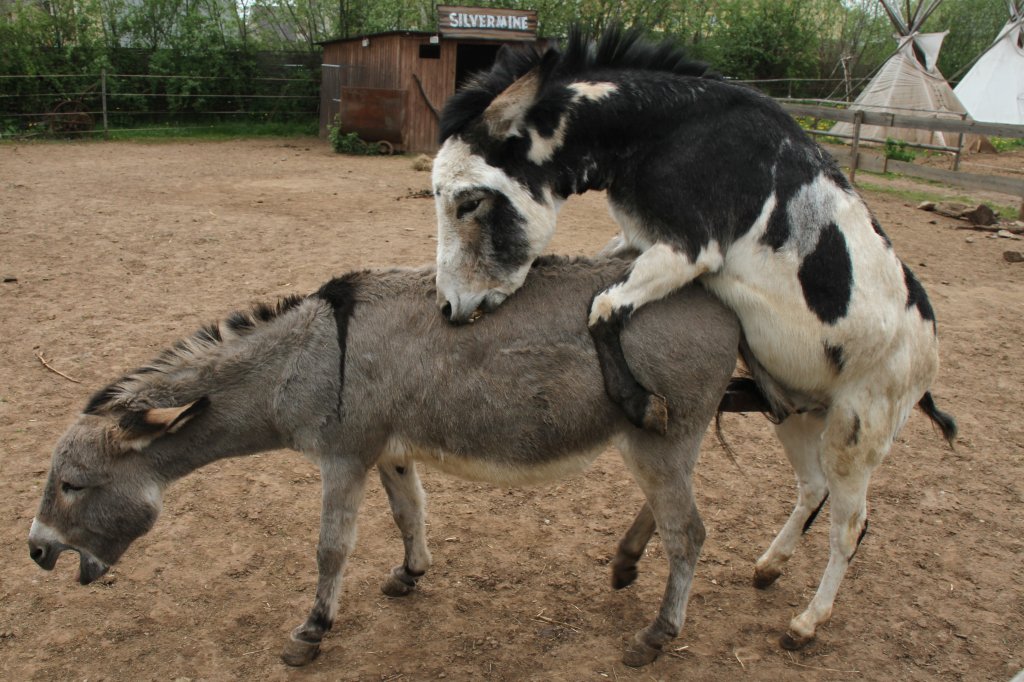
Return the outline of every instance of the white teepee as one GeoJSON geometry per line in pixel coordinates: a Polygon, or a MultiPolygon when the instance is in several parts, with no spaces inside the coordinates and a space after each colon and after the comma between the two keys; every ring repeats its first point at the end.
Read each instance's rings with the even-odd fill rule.
{"type": "MultiPolygon", "coordinates": [[[[944,118],[961,119],[966,110],[936,66],[942,42],[948,32],[936,33],[920,33],[919,29],[942,0],[920,1],[914,11],[905,19],[890,0],[880,0],[898,33],[894,37],[897,41],[897,50],[884,64],[850,107],[855,110],[944,118]]],[[[956,147],[958,140],[957,134],[914,129],[893,128],[866,125],[861,127],[861,137],[871,141],[883,141],[888,138],[916,143],[956,147]]],[[[852,135],[853,124],[839,122],[830,130],[834,133],[852,135]]],[[[977,148],[978,138],[965,140],[965,149],[977,148]]]]}
{"type": "Polygon", "coordinates": [[[1021,42],[1024,29],[1024,1],[1016,2],[1009,0],[1010,20],[1003,28],[994,42],[979,58],[955,89],[956,94],[973,118],[980,121],[1024,125],[1024,47],[1021,42]]]}

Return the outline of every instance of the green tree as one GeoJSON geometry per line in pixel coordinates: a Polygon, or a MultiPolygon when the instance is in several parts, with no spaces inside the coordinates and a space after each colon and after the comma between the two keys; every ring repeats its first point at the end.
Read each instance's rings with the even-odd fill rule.
{"type": "Polygon", "coordinates": [[[990,0],[946,0],[927,21],[924,28],[929,31],[950,31],[943,43],[938,63],[940,71],[948,78],[957,79],[964,73],[974,59],[991,44],[998,32],[1009,19],[1006,3],[990,0]]]}

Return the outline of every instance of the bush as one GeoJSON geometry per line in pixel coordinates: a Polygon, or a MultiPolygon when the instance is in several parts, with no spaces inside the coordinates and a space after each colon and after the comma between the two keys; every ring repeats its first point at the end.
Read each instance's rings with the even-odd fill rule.
{"type": "Polygon", "coordinates": [[[335,152],[340,153],[354,155],[375,155],[380,153],[379,146],[362,140],[356,132],[342,133],[341,126],[340,116],[336,116],[333,125],[328,126],[328,137],[331,145],[335,152]]]}
{"type": "Polygon", "coordinates": [[[1010,138],[990,137],[989,140],[997,152],[1003,152],[1024,147],[1024,138],[1010,138]]]}
{"type": "Polygon", "coordinates": [[[887,159],[909,162],[915,160],[916,154],[908,148],[907,143],[903,141],[899,141],[892,138],[887,138],[884,147],[884,154],[887,159]]]}

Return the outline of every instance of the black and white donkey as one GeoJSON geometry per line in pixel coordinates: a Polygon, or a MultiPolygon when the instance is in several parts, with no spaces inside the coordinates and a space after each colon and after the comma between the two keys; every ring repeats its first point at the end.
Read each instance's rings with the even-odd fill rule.
{"type": "Polygon", "coordinates": [[[609,392],[636,425],[663,432],[670,417],[661,399],[637,383],[622,354],[619,333],[631,312],[697,279],[738,314],[745,336],[740,351],[778,421],[777,432],[798,479],[798,499],[791,516],[756,566],[754,584],[765,588],[778,577],[801,535],[827,499],[831,499],[830,559],[818,589],[806,610],[791,621],[781,645],[792,649],[813,640],[817,627],[829,619],[837,589],[867,527],[866,496],[869,480],[915,405],[920,405],[952,444],[956,422],[936,408],[929,390],[939,368],[935,315],[921,284],[893,252],[891,241],[833,161],[771,98],[715,76],[668,44],[646,44],[636,32],[611,29],[597,39],[572,32],[564,50],[502,52],[495,66],[448,100],[441,121],[442,145],[432,172],[438,219],[437,289],[439,306],[451,322],[468,322],[497,306],[520,287],[554,232],[558,210],[569,195],[606,189],[611,213],[623,231],[606,250],[641,252],[626,278],[594,297],[589,320],[609,392]]]}

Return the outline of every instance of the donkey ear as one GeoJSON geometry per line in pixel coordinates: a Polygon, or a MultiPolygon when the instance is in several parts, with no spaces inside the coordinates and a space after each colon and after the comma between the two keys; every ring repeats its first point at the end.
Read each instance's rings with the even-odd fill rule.
{"type": "Polygon", "coordinates": [[[536,100],[542,81],[542,77],[539,67],[531,70],[516,80],[496,97],[483,113],[483,119],[491,136],[502,140],[522,135],[525,128],[525,119],[527,113],[536,100]]]}
{"type": "Polygon", "coordinates": [[[210,404],[209,398],[205,396],[180,406],[164,408],[152,408],[145,410],[128,412],[121,417],[118,423],[119,431],[118,436],[130,449],[140,450],[165,434],[177,432],[196,416],[202,413],[210,404]]]}
{"type": "Polygon", "coordinates": [[[210,405],[209,397],[204,396],[179,407],[161,408],[153,408],[143,412],[146,423],[162,428],[164,433],[175,433],[190,420],[202,412],[210,405]]]}

